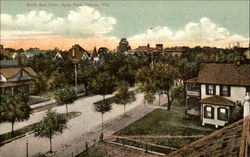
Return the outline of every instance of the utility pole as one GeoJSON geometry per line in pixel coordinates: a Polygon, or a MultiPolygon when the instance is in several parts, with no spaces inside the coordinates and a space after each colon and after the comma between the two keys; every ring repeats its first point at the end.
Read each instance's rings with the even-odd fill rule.
{"type": "Polygon", "coordinates": [[[77,62],[75,60],[75,91],[77,95],[77,62]]]}

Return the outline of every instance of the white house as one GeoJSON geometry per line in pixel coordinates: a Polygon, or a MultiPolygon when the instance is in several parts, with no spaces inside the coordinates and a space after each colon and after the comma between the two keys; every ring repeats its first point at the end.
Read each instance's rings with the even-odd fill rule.
{"type": "Polygon", "coordinates": [[[197,77],[189,80],[184,81],[186,88],[186,103],[188,109],[187,112],[188,115],[200,116],[203,125],[207,124],[211,124],[217,126],[224,126],[228,121],[233,107],[237,105],[243,105],[245,96],[247,92],[250,92],[250,64],[240,64],[242,65],[230,64],[209,63],[202,65],[197,77]],[[195,106],[194,104],[189,104],[196,101],[188,101],[191,99],[196,99],[200,102],[195,106]]]}
{"type": "Polygon", "coordinates": [[[26,93],[32,93],[32,86],[33,82],[32,79],[36,74],[34,70],[32,68],[28,67],[11,67],[7,68],[0,68],[0,88],[1,93],[10,92],[11,94],[15,94],[18,90],[19,89],[24,89],[22,90],[26,93]]]}

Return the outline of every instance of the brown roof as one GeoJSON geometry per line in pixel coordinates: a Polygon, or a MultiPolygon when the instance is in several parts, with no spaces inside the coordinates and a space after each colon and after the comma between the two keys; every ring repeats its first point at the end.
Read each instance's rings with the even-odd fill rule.
{"type": "Polygon", "coordinates": [[[28,85],[33,83],[33,81],[32,80],[28,80],[26,81],[12,82],[0,82],[0,87],[11,87],[24,85],[28,85]]]}
{"type": "Polygon", "coordinates": [[[3,49],[1,51],[0,49],[0,53],[4,54],[11,57],[14,55],[14,52],[11,52],[7,50],[3,49]]]}
{"type": "Polygon", "coordinates": [[[220,84],[230,85],[249,86],[250,86],[250,64],[242,64],[237,66],[236,64],[222,64],[214,63],[210,63],[208,64],[203,64],[201,67],[197,80],[198,83],[220,84]]]}
{"type": "Polygon", "coordinates": [[[20,68],[22,67],[19,67],[15,68],[1,68],[0,71],[0,75],[1,73],[4,77],[8,78],[12,77],[16,74],[22,69],[23,69],[33,76],[37,74],[36,73],[32,68],[28,67],[20,68]]]}
{"type": "Polygon", "coordinates": [[[213,96],[201,99],[199,102],[202,103],[214,104],[219,105],[225,105],[234,106],[235,103],[232,101],[220,96],[216,95],[214,96],[213,96]]]}
{"type": "Polygon", "coordinates": [[[249,122],[248,118],[246,118],[232,124],[214,132],[192,143],[187,145],[176,151],[166,155],[168,156],[166,157],[245,157],[246,153],[246,148],[247,144],[246,141],[249,135],[248,136],[249,128],[249,122]]]}
{"type": "Polygon", "coordinates": [[[77,45],[72,46],[71,50],[70,48],[67,54],[67,58],[72,61],[80,61],[83,55],[88,55],[88,52],[80,46],[76,44],[77,45]],[[74,54],[73,52],[74,50],[74,54]]]}
{"type": "Polygon", "coordinates": [[[197,77],[193,78],[183,81],[186,83],[197,83],[197,77]]]}
{"type": "Polygon", "coordinates": [[[23,69],[33,76],[37,75],[36,74],[36,72],[30,67],[24,67],[23,69]]]}

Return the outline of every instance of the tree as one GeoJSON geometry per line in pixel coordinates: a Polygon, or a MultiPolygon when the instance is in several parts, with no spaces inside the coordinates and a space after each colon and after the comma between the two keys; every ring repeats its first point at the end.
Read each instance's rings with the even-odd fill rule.
{"type": "Polygon", "coordinates": [[[117,52],[125,52],[131,50],[131,45],[130,47],[129,43],[126,38],[122,38],[119,43],[119,46],[117,48],[117,52]]]}
{"type": "Polygon", "coordinates": [[[68,83],[65,77],[65,76],[64,72],[60,72],[59,70],[55,71],[51,74],[49,81],[48,79],[48,86],[49,90],[51,90],[61,88],[63,87],[68,83]]]}
{"type": "Polygon", "coordinates": [[[122,82],[117,88],[117,92],[115,96],[116,100],[116,103],[122,104],[124,107],[124,117],[125,115],[125,108],[127,104],[132,102],[135,101],[135,95],[133,91],[129,91],[129,87],[128,83],[124,82],[122,82]]]}
{"type": "Polygon", "coordinates": [[[17,122],[23,121],[29,119],[31,113],[31,109],[29,105],[28,104],[28,99],[29,101],[28,95],[27,95],[21,90],[19,91],[18,91],[17,95],[6,94],[2,95],[1,96],[0,114],[1,122],[10,122],[12,127],[11,132],[13,136],[14,127],[14,123],[17,122]]]}
{"type": "Polygon", "coordinates": [[[45,92],[47,89],[48,84],[47,83],[47,78],[41,73],[37,73],[37,74],[33,79],[33,91],[34,93],[40,95],[41,97],[41,94],[45,92]]]}
{"type": "Polygon", "coordinates": [[[103,100],[105,100],[105,95],[110,94],[112,94],[116,86],[116,78],[108,72],[104,71],[105,72],[100,72],[92,82],[91,85],[93,89],[93,91],[95,94],[99,94],[103,96],[103,100]]]}
{"type": "Polygon", "coordinates": [[[146,93],[146,95],[150,96],[150,97],[156,93],[156,92],[166,94],[168,98],[168,110],[170,110],[170,107],[172,103],[173,99],[171,99],[170,91],[174,84],[174,81],[178,78],[178,74],[177,69],[173,67],[170,65],[162,63],[156,63],[154,66],[154,68],[149,67],[149,66],[144,67],[138,70],[137,77],[138,82],[140,82],[141,83],[139,87],[141,92],[146,93]]]}
{"type": "Polygon", "coordinates": [[[102,119],[102,129],[103,127],[103,117],[104,113],[109,112],[112,108],[111,104],[107,101],[105,100],[99,103],[93,104],[95,105],[95,109],[96,111],[101,113],[102,119]]]}
{"type": "Polygon", "coordinates": [[[68,117],[68,106],[69,104],[73,104],[77,98],[77,96],[74,90],[69,88],[70,87],[67,87],[63,89],[56,90],[54,94],[55,94],[55,99],[58,104],[63,104],[61,105],[65,104],[66,106],[66,113],[68,117]]]}
{"type": "Polygon", "coordinates": [[[96,72],[96,68],[95,68],[94,64],[88,63],[84,63],[80,65],[81,67],[79,69],[78,76],[79,82],[84,84],[86,95],[88,92],[89,86],[91,82],[94,77],[96,72]]]}
{"type": "Polygon", "coordinates": [[[67,118],[62,115],[55,112],[50,109],[46,112],[46,114],[44,118],[36,125],[34,127],[35,136],[38,137],[45,138],[49,138],[50,142],[50,152],[52,152],[52,140],[53,136],[60,134],[62,134],[65,129],[67,129],[67,118]]]}

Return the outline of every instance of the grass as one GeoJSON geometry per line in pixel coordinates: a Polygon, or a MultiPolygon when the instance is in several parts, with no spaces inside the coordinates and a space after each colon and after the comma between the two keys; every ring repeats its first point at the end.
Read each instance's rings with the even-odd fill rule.
{"type": "Polygon", "coordinates": [[[50,100],[47,98],[42,98],[34,97],[30,97],[29,100],[28,104],[31,105],[43,102],[50,100]]]}
{"type": "Polygon", "coordinates": [[[175,111],[169,111],[161,109],[157,109],[142,118],[116,133],[116,135],[170,135],[175,136],[180,135],[184,136],[184,135],[188,136],[189,135],[205,135],[211,133],[210,128],[206,127],[202,127],[200,121],[197,121],[186,119],[184,113],[175,111]],[[198,129],[196,127],[200,128],[204,128],[204,130],[198,129]],[[194,128],[189,128],[192,127],[194,128]]]}
{"type": "MultiPolygon", "coordinates": [[[[125,136],[142,135],[140,136],[147,135],[157,135],[184,136],[205,135],[209,134],[215,130],[209,127],[205,127],[201,126],[201,122],[198,120],[194,120],[186,119],[184,113],[176,111],[169,111],[161,109],[157,109],[142,118],[121,130],[116,133],[116,135],[125,136]]],[[[143,142],[175,148],[180,148],[200,138],[148,138],[144,138],[136,138],[136,140],[143,142]]],[[[160,152],[165,153],[171,152],[173,150],[169,150],[160,148],[149,148],[149,149],[160,152]]],[[[142,144],[141,144],[125,140],[125,143],[143,148],[146,147],[142,144]]]]}
{"type": "MultiPolygon", "coordinates": [[[[3,134],[0,135],[0,146],[3,145],[3,142],[11,139],[19,137],[20,138],[24,136],[25,136],[26,133],[33,131],[33,128],[40,122],[36,123],[20,128],[21,129],[14,130],[13,135],[10,133],[12,132],[10,132],[3,134]]],[[[82,114],[80,113],[82,112],[69,112],[68,117],[67,115],[67,119],[71,119],[76,117],[82,114]]],[[[66,117],[66,114],[62,114],[62,115],[66,117]]]]}
{"type": "Polygon", "coordinates": [[[94,103],[95,104],[100,104],[104,102],[105,101],[109,104],[115,103],[116,97],[114,96],[112,97],[104,99],[106,100],[101,100],[94,103]]]}

